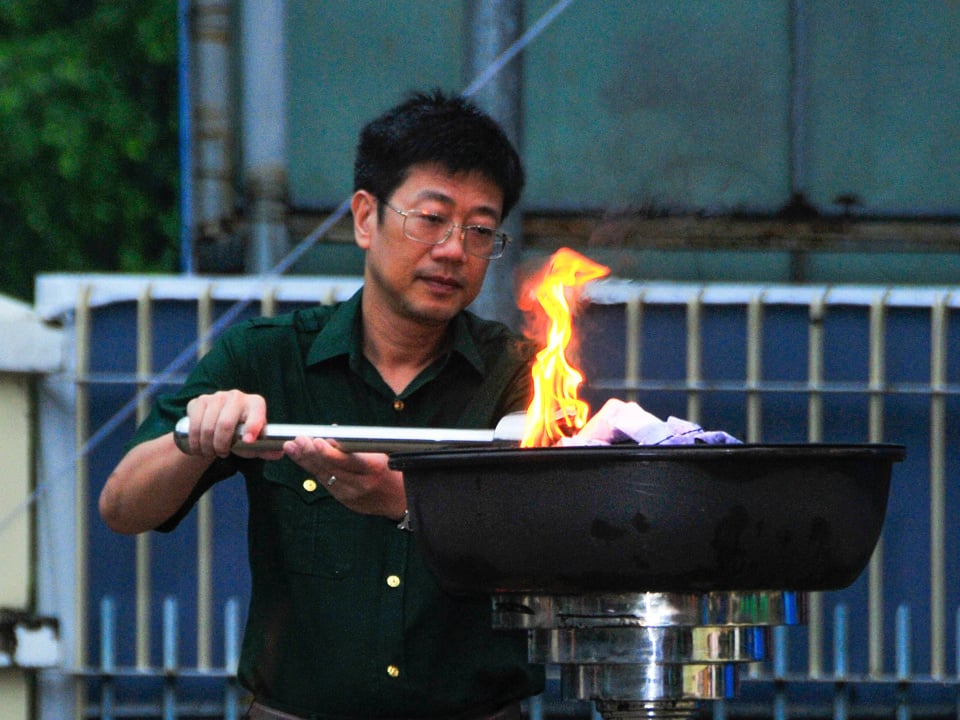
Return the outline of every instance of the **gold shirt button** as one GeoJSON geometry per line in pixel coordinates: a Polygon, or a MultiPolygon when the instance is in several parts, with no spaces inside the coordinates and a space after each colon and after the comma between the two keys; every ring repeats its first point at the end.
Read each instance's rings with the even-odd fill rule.
{"type": "Polygon", "coordinates": [[[403,399],[396,398],[393,403],[393,409],[396,411],[402,411],[405,407],[403,399]]]}
{"type": "Polygon", "coordinates": [[[386,581],[389,587],[394,588],[398,587],[401,583],[400,577],[396,575],[389,575],[386,581]]]}
{"type": "Polygon", "coordinates": [[[387,665],[387,673],[390,677],[395,678],[399,677],[400,672],[399,668],[394,665],[387,665]]]}
{"type": "Polygon", "coordinates": [[[303,481],[302,485],[303,489],[307,492],[314,492],[317,488],[317,484],[315,480],[311,478],[308,478],[303,481]]]}

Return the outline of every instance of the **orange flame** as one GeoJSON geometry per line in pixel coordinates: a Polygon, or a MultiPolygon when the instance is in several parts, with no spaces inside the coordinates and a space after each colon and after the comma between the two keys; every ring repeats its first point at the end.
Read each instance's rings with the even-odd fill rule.
{"type": "Polygon", "coordinates": [[[533,278],[525,283],[521,296],[521,307],[534,309],[536,301],[550,321],[544,348],[537,355],[532,370],[534,397],[527,410],[525,430],[520,447],[550,446],[581,429],[588,418],[589,405],[578,398],[578,389],[583,380],[582,374],[567,361],[566,351],[572,339],[572,314],[567,299],[567,289],[580,288],[587,282],[607,275],[610,270],[567,248],[561,248],[550,259],[549,263],[533,278]]]}

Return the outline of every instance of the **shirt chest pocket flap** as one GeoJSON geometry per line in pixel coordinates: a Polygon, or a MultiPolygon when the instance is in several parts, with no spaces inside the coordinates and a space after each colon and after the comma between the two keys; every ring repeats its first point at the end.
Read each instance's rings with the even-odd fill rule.
{"type": "Polygon", "coordinates": [[[276,550],[285,569],[293,573],[339,578],[346,576],[354,567],[362,517],[346,508],[332,497],[317,479],[288,459],[265,463],[263,475],[265,482],[263,487],[266,525],[275,534],[276,550]]]}

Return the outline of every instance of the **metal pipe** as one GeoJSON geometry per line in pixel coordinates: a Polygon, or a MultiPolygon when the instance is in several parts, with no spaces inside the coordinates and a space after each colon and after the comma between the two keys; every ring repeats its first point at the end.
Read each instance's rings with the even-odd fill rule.
{"type": "MultiPolygon", "coordinates": [[[[496,61],[499,56],[519,38],[523,19],[524,0],[469,0],[466,4],[464,35],[466,52],[464,67],[469,79],[479,76],[496,61]]],[[[490,264],[486,279],[480,294],[473,304],[473,309],[483,316],[501,321],[516,329],[519,325],[520,319],[515,300],[516,294],[514,282],[522,254],[521,210],[518,206],[504,222],[503,228],[515,241],[509,243],[503,256],[490,264]]],[[[522,66],[519,57],[515,57],[481,87],[475,91],[474,100],[496,119],[519,151],[522,146],[522,66]]]]}
{"type": "Polygon", "coordinates": [[[199,238],[214,240],[225,238],[233,216],[232,177],[232,114],[230,92],[230,26],[231,0],[195,0],[194,14],[195,54],[192,68],[195,72],[196,92],[194,111],[194,170],[195,194],[193,207],[199,238]]]}
{"type": "Polygon", "coordinates": [[[762,378],[762,348],[763,326],[763,310],[764,294],[762,290],[751,298],[747,307],[747,356],[746,379],[747,423],[746,440],[751,443],[760,442],[762,435],[762,398],[758,389],[762,378]]]}
{"type": "MultiPolygon", "coordinates": [[[[626,303],[625,356],[625,379],[627,387],[635,387],[641,381],[642,352],[643,292],[639,296],[632,298],[626,303]]],[[[638,401],[638,394],[634,389],[626,394],[626,400],[634,402],[638,401]]]]}
{"type": "MultiPolygon", "coordinates": [[[[808,353],[808,441],[812,443],[821,442],[823,434],[823,406],[822,391],[824,380],[824,320],[829,289],[811,301],[809,308],[808,353]]],[[[823,675],[823,644],[824,640],[823,593],[813,592],[808,597],[808,674],[814,678],[823,675]]]]}
{"type": "MultiPolygon", "coordinates": [[[[212,606],[213,591],[212,586],[213,513],[211,493],[206,493],[197,501],[197,619],[197,667],[203,669],[209,668],[211,664],[212,606]]],[[[213,321],[213,302],[211,285],[207,285],[197,300],[197,328],[198,336],[201,340],[198,346],[198,357],[202,357],[209,349],[212,343],[210,332],[213,321]]]]}
{"type": "MultiPolygon", "coordinates": [[[[89,548],[87,526],[89,469],[87,455],[82,451],[89,433],[89,389],[85,379],[89,373],[92,317],[90,302],[92,287],[85,283],[79,290],[75,314],[76,342],[76,378],[74,420],[74,594],[73,620],[74,628],[73,667],[79,669],[85,667],[87,656],[87,609],[88,577],[87,560],[89,548]]],[[[85,684],[78,678],[73,682],[76,689],[74,714],[77,719],[84,718],[87,692],[85,684]]]]}
{"type": "MultiPolygon", "coordinates": [[[[878,297],[871,303],[869,315],[869,424],[868,433],[870,442],[883,442],[883,408],[885,384],[885,332],[886,308],[889,298],[889,290],[878,297]]],[[[882,534],[875,547],[868,569],[868,641],[869,669],[871,674],[881,674],[883,662],[883,633],[884,619],[883,570],[884,542],[882,534]]]]}
{"type": "Polygon", "coordinates": [[[700,422],[701,414],[701,401],[700,386],[702,378],[702,335],[703,289],[689,299],[687,304],[686,325],[686,375],[688,391],[687,396],[687,419],[695,423],[700,422]]]}
{"type": "Polygon", "coordinates": [[[945,516],[946,494],[946,398],[943,391],[947,383],[947,331],[948,319],[947,308],[951,293],[944,293],[931,308],[930,395],[930,605],[931,618],[930,629],[931,648],[930,671],[933,677],[945,676],[946,639],[946,611],[945,546],[946,531],[945,516]]]}
{"type": "MultiPolygon", "coordinates": [[[[136,666],[142,670],[150,667],[150,659],[151,573],[151,538],[149,533],[140,533],[135,538],[136,550],[135,568],[136,584],[136,604],[135,617],[136,633],[135,646],[136,666]]],[[[150,397],[144,392],[151,382],[152,366],[152,358],[151,285],[147,282],[141,290],[137,303],[137,383],[138,397],[136,418],[139,425],[146,417],[150,408],[150,397]]]]}
{"type": "Polygon", "coordinates": [[[191,69],[192,57],[190,38],[190,24],[191,0],[178,0],[177,18],[178,66],[178,138],[180,173],[180,269],[182,273],[193,274],[195,266],[193,236],[193,124],[192,113],[193,109],[191,69]]]}
{"type": "Polygon", "coordinates": [[[241,94],[243,171],[249,219],[245,264],[246,273],[266,274],[286,255],[289,245],[286,224],[288,188],[286,123],[287,114],[284,0],[241,0],[242,74],[243,89],[241,94]]]}

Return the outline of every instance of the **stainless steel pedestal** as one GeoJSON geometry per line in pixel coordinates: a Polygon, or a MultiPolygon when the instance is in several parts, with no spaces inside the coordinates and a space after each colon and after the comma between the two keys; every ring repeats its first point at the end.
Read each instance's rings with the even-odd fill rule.
{"type": "Polygon", "coordinates": [[[633,593],[564,595],[500,594],[494,596],[494,627],[505,629],[526,629],[529,634],[529,661],[560,666],[562,698],[594,701],[604,720],[628,720],[634,718],[689,718],[697,713],[700,701],[734,697],[738,690],[739,671],[747,664],[766,660],[771,627],[804,623],[806,594],[786,591],[750,592],[678,593],[633,593]]]}

